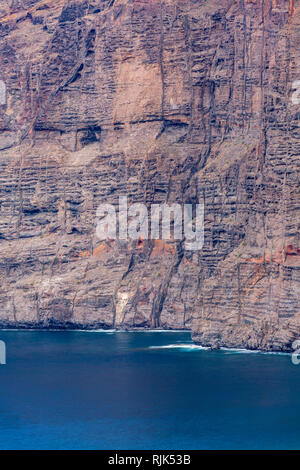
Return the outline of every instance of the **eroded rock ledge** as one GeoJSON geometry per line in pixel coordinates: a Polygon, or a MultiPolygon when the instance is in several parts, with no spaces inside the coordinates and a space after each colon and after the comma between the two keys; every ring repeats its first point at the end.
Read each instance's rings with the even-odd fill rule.
{"type": "Polygon", "coordinates": [[[91,0],[87,1],[7,0],[0,5],[0,56],[1,66],[0,109],[0,274],[0,326],[5,327],[130,327],[191,329],[194,340],[204,345],[255,348],[270,350],[291,350],[292,342],[300,336],[299,164],[300,68],[299,58],[300,12],[298,2],[290,0],[91,0]],[[205,202],[205,245],[200,252],[185,252],[182,244],[145,241],[137,243],[99,242],[95,235],[95,213],[100,202],[117,203],[119,195],[128,195],[130,202],[205,202]]]}

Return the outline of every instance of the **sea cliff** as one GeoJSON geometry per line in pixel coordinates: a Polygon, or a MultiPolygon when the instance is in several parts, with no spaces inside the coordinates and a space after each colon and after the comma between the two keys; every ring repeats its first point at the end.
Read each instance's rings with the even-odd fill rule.
{"type": "Polygon", "coordinates": [[[289,0],[42,0],[3,0],[0,7],[0,62],[1,66],[0,145],[0,326],[5,327],[50,328],[149,328],[190,329],[195,342],[216,348],[220,346],[289,351],[300,334],[299,156],[300,76],[300,2],[289,0]],[[102,203],[117,204],[120,195],[127,195],[130,202],[155,203],[205,203],[205,243],[200,251],[186,251],[183,244],[158,240],[140,240],[136,242],[98,241],[95,229],[96,208],[102,203]]]}

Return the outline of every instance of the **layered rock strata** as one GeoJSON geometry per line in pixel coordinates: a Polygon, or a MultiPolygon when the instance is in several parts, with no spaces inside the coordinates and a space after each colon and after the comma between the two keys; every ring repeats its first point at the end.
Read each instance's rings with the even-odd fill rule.
{"type": "Polygon", "coordinates": [[[293,341],[300,336],[299,154],[300,78],[300,6],[298,1],[280,0],[6,0],[0,5],[0,79],[0,274],[0,323],[2,327],[75,328],[158,328],[191,329],[195,342],[214,347],[243,347],[268,350],[291,350],[293,341]],[[96,210],[100,203],[117,204],[119,196],[127,195],[130,203],[205,203],[205,242],[201,251],[185,251],[184,243],[159,240],[119,241],[98,241],[95,229],[96,210]]]}

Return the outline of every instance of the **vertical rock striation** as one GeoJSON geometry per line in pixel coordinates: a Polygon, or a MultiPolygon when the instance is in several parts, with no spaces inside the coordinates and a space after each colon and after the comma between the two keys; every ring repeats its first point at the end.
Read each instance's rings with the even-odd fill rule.
{"type": "Polygon", "coordinates": [[[300,4],[292,0],[5,0],[0,7],[0,167],[0,322],[1,326],[107,328],[154,327],[191,329],[194,341],[214,347],[226,346],[290,351],[292,343],[300,334],[299,158],[300,74],[300,4]],[[157,240],[140,240],[136,242],[107,241],[100,243],[95,232],[96,209],[100,203],[117,204],[122,195],[128,195],[129,203],[195,203],[201,200],[205,205],[205,243],[202,251],[185,251],[184,244],[157,240]]]}

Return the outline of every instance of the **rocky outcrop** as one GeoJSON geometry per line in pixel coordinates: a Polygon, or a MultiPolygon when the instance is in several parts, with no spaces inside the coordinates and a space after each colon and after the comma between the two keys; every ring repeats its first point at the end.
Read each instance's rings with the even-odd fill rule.
{"type": "Polygon", "coordinates": [[[299,46],[300,38],[300,8],[295,0],[67,0],[6,0],[0,6],[0,59],[1,63],[0,110],[0,205],[0,322],[2,326],[29,327],[191,328],[194,340],[204,345],[255,348],[273,350],[290,350],[292,342],[300,336],[299,156],[300,76],[299,46]],[[202,251],[185,252],[184,244],[157,240],[130,242],[97,239],[95,228],[96,209],[101,202],[117,204],[120,195],[128,195],[129,202],[158,203],[205,203],[205,241],[202,251]]]}

